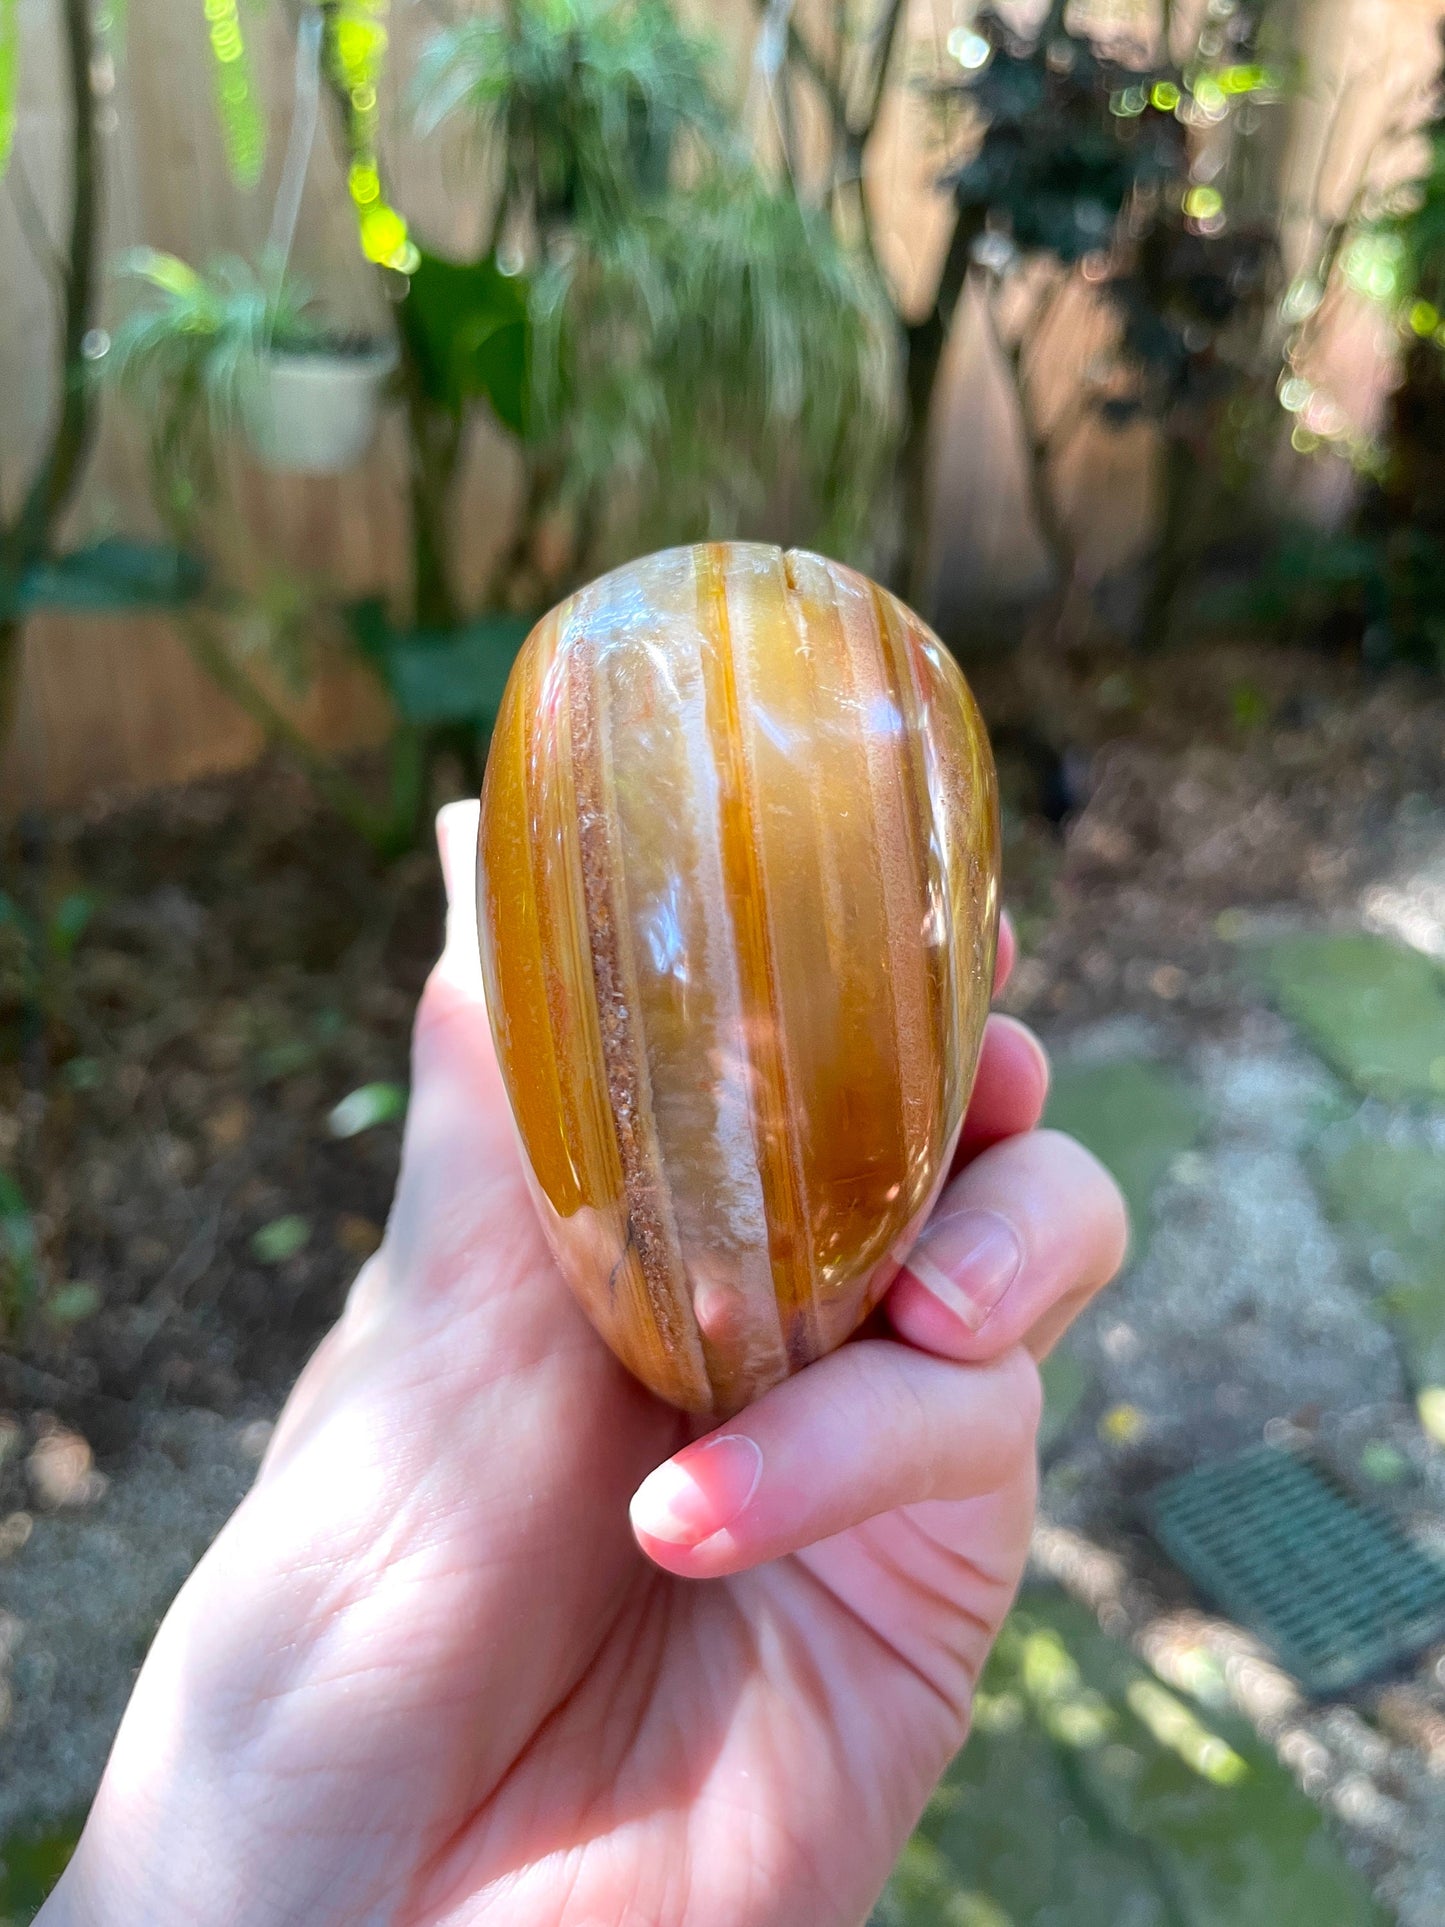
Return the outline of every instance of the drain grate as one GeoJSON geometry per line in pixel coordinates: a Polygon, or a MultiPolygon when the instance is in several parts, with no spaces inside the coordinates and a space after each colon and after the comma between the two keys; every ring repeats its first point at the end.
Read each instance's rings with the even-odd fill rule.
{"type": "Polygon", "coordinates": [[[1311,1695],[1321,1696],[1345,1690],[1445,1636],[1445,1568],[1412,1543],[1386,1514],[1360,1504],[1310,1461],[1288,1450],[1265,1446],[1188,1473],[1157,1488],[1147,1502],[1153,1531],[1165,1550],[1221,1610],[1262,1639],[1311,1695]]]}

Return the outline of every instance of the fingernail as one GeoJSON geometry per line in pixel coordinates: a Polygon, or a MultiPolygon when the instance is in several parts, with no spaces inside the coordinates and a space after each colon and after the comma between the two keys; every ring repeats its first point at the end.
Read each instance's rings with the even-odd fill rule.
{"type": "Polygon", "coordinates": [[[679,1545],[695,1546],[732,1523],[753,1499],[763,1471],[762,1453],[755,1441],[744,1435],[725,1435],[689,1449],[661,1466],[646,1478],[631,1501],[630,1514],[635,1529],[646,1536],[679,1545]]]}
{"type": "Polygon", "coordinates": [[[1018,1234],[1006,1218],[991,1210],[970,1208],[933,1222],[905,1261],[907,1270],[971,1331],[977,1331],[995,1309],[1021,1268],[1023,1254],[1018,1234]]]}

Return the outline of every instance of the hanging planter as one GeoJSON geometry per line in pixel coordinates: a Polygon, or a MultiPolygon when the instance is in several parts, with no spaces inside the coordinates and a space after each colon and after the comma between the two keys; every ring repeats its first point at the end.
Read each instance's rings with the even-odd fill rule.
{"type": "Polygon", "coordinates": [[[363,460],[374,441],[386,384],[398,360],[394,344],[363,337],[350,339],[324,337],[291,345],[272,345],[260,358],[240,397],[242,423],[256,458],[274,471],[313,475],[336,475],[363,460]]]}

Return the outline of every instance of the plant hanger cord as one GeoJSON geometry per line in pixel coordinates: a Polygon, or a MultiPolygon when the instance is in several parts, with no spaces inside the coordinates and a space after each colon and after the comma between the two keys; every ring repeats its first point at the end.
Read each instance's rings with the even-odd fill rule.
{"type": "MultiPolygon", "coordinates": [[[[312,154],[319,114],[321,63],[324,23],[321,7],[309,6],[302,13],[298,23],[294,79],[294,98],[291,126],[266,249],[267,266],[273,264],[278,298],[288,268],[298,223],[302,196],[312,154]]],[[[271,312],[266,324],[268,350],[275,317],[271,312]]]]}
{"type": "Polygon", "coordinates": [[[796,0],[769,0],[755,40],[744,112],[745,123],[752,120],[762,102],[765,106],[778,138],[783,163],[791,180],[794,172],[794,157],[790,132],[780,92],[788,83],[785,67],[785,56],[796,0]]]}

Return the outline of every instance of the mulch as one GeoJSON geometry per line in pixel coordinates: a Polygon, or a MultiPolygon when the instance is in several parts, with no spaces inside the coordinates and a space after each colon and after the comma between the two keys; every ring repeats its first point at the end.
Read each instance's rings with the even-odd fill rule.
{"type": "MultiPolygon", "coordinates": [[[[80,891],[94,907],[68,966],[52,968],[42,1022],[12,934],[0,940],[0,1150],[33,1206],[45,1290],[90,1285],[99,1308],[75,1321],[33,1308],[0,1354],[0,1406],[73,1420],[103,1453],[137,1400],[172,1400],[228,1413],[272,1407],[338,1309],[351,1276],[379,1238],[395,1176],[400,1132],[393,1122],[338,1141],[326,1124],[332,1108],[359,1085],[406,1079],[410,1017],[440,937],[442,902],[430,851],[382,866],[279,765],[36,827],[7,887],[33,904],[80,891]]],[[[1223,643],[1167,655],[989,656],[969,666],[998,743],[1005,798],[1007,888],[1026,946],[1010,1005],[1054,1034],[1109,1013],[1142,1013],[1182,1031],[1230,1025],[1240,1012],[1231,918],[1280,905],[1316,917],[1345,908],[1388,859],[1401,816],[1445,805],[1445,692],[1403,671],[1374,677],[1328,656],[1223,643]]]]}

